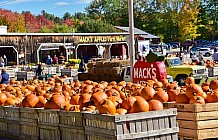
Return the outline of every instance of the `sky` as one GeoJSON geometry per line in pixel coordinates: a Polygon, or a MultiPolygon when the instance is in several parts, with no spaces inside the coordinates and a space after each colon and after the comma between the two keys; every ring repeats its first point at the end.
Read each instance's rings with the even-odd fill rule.
{"type": "Polygon", "coordinates": [[[71,13],[69,14],[73,14],[76,12],[85,12],[85,7],[89,5],[90,4],[92,0],[0,0],[0,8],[10,10],[13,12],[17,12],[20,13],[23,11],[29,11],[34,15],[42,14],[41,13],[41,11],[44,10],[48,13],[50,14],[54,14],[55,16],[62,17],[67,12],[71,13]]]}

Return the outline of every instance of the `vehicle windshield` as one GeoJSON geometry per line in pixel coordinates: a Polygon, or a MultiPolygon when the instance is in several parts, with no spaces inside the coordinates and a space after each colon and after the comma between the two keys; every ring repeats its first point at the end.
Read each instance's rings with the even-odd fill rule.
{"type": "Polygon", "coordinates": [[[171,66],[175,66],[182,65],[182,63],[180,59],[181,58],[176,58],[174,59],[169,59],[170,64],[171,66]]]}

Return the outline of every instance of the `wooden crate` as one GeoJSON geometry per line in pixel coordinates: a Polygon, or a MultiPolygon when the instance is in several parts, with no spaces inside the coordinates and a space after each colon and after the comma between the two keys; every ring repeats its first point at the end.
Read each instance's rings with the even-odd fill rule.
{"type": "Polygon", "coordinates": [[[35,72],[30,71],[26,72],[28,71],[19,71],[15,73],[17,74],[17,80],[25,80],[23,79],[28,80],[33,79],[35,75],[35,72]]]}
{"type": "Polygon", "coordinates": [[[7,125],[4,119],[2,117],[0,120],[0,133],[5,133],[7,130],[7,125]]]}
{"type": "Polygon", "coordinates": [[[179,136],[183,138],[198,139],[198,140],[201,139],[218,138],[218,103],[207,103],[203,105],[201,104],[180,104],[170,103],[166,105],[165,106],[165,107],[170,108],[176,108],[178,109],[177,122],[178,122],[180,131],[179,132],[179,136]]]}
{"type": "Polygon", "coordinates": [[[4,120],[6,123],[6,134],[11,138],[17,138],[19,136],[20,132],[20,126],[19,121],[8,120],[4,120]]]}
{"type": "Polygon", "coordinates": [[[78,75],[78,70],[76,69],[61,69],[61,76],[67,75],[65,76],[72,77],[78,75]]]}
{"type": "Polygon", "coordinates": [[[142,140],[159,139],[175,140],[179,139],[177,134],[179,130],[176,123],[176,116],[177,112],[176,109],[165,109],[167,110],[158,111],[154,111],[138,113],[122,115],[114,116],[95,114],[84,113],[84,123],[86,138],[88,140],[94,140],[99,139],[99,140],[132,139],[144,139],[142,140]]]}
{"type": "Polygon", "coordinates": [[[38,125],[37,123],[25,122],[20,122],[20,133],[19,135],[20,139],[25,140],[25,139],[27,140],[31,139],[32,140],[38,140],[39,136],[39,130],[38,125]]]}
{"type": "Polygon", "coordinates": [[[77,140],[85,140],[85,136],[83,124],[83,114],[79,112],[73,112],[69,111],[61,110],[59,115],[60,117],[60,130],[62,138],[62,140],[70,140],[68,139],[77,140]]]}
{"type": "Polygon", "coordinates": [[[61,139],[60,135],[60,131],[58,126],[42,125],[40,124],[38,125],[39,129],[39,139],[42,140],[59,140],[61,139]]]}
{"type": "Polygon", "coordinates": [[[44,67],[43,69],[43,73],[50,74],[56,74],[56,67],[44,67]]]}
{"type": "Polygon", "coordinates": [[[38,121],[38,109],[36,108],[20,108],[20,122],[25,122],[36,123],[37,125],[38,121]]]}
{"type": "Polygon", "coordinates": [[[61,140],[86,140],[86,136],[85,135],[84,130],[78,129],[73,128],[72,126],[62,125],[61,127],[60,125],[61,140]]]}
{"type": "Polygon", "coordinates": [[[9,75],[10,78],[15,78],[15,74],[16,74],[15,70],[10,68],[11,69],[8,69],[6,70],[9,75]]]}
{"type": "Polygon", "coordinates": [[[4,112],[5,110],[4,118],[5,120],[18,121],[20,120],[20,112],[19,114],[20,109],[21,108],[17,107],[4,106],[4,112]]]}
{"type": "Polygon", "coordinates": [[[0,119],[3,119],[5,115],[4,106],[0,106],[0,119]]]}
{"type": "Polygon", "coordinates": [[[42,125],[46,125],[57,126],[59,125],[59,112],[58,110],[46,109],[38,109],[38,116],[39,116],[38,120],[38,124],[42,125]]]}

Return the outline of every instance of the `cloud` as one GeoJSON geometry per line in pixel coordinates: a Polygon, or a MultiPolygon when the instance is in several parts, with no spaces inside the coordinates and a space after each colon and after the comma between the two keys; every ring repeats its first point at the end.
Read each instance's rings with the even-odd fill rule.
{"type": "Polygon", "coordinates": [[[74,0],[76,1],[72,3],[77,4],[88,4],[92,1],[94,0],[74,0]]]}
{"type": "Polygon", "coordinates": [[[13,4],[18,4],[26,2],[32,2],[36,1],[34,2],[43,1],[47,1],[45,0],[6,0],[2,2],[0,2],[0,5],[13,4]]]}
{"type": "Polygon", "coordinates": [[[63,2],[58,2],[52,5],[60,6],[69,5],[71,3],[63,2]]]}

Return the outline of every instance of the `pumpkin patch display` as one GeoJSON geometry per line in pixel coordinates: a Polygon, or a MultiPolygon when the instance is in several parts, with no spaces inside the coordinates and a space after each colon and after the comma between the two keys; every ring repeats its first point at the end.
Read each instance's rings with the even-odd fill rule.
{"type": "Polygon", "coordinates": [[[210,82],[205,82],[200,86],[195,84],[193,77],[187,77],[185,86],[181,87],[180,88],[176,82],[169,83],[165,78],[159,81],[155,78],[149,80],[141,84],[123,81],[119,82],[114,81],[108,82],[103,81],[99,82],[94,82],[90,80],[85,80],[84,82],[78,81],[72,81],[68,83],[64,83],[59,77],[54,76],[45,81],[39,80],[17,81],[12,79],[8,85],[0,84],[0,105],[7,106],[37,108],[63,110],[77,112],[97,112],[101,114],[120,115],[131,113],[147,112],[150,111],[163,110],[163,102],[171,102],[187,104],[201,104],[218,102],[218,80],[214,80],[210,82]]]}

